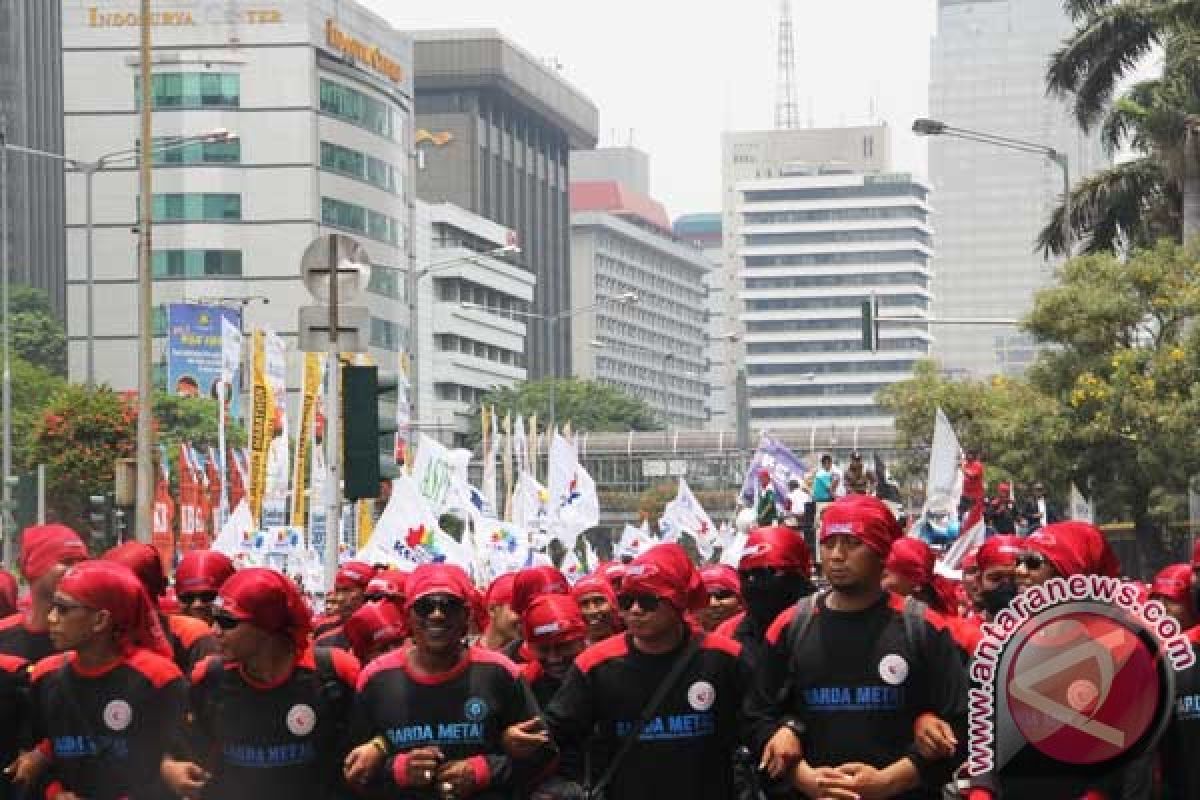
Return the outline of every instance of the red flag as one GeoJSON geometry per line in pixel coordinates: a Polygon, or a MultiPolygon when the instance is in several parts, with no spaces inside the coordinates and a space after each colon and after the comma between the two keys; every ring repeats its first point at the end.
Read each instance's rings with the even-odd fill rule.
{"type": "Polygon", "coordinates": [[[158,551],[165,569],[170,570],[173,565],[174,550],[173,522],[175,511],[175,505],[170,494],[168,481],[161,476],[157,483],[152,524],[152,544],[158,551]]]}

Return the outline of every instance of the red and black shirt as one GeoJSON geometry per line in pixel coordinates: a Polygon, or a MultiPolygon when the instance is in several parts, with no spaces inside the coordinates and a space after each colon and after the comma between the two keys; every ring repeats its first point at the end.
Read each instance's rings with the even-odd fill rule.
{"type": "Polygon", "coordinates": [[[179,670],[170,660],[146,650],[138,650],[98,671],[85,670],[77,664],[74,652],[56,655],[37,663],[31,675],[33,732],[40,751],[51,760],[49,798],[62,788],[88,800],[154,799],[170,796],[160,777],[160,764],[168,741],[183,725],[187,686],[179,670]]]}
{"type": "Polygon", "coordinates": [[[32,629],[25,614],[19,612],[0,620],[0,654],[15,656],[33,664],[55,653],[56,650],[47,632],[32,629]]]}
{"type": "MultiPolygon", "coordinates": [[[[23,659],[9,655],[0,655],[0,764],[6,767],[14,761],[20,748],[29,746],[28,684],[29,664],[23,659]]],[[[0,800],[6,800],[12,796],[12,786],[8,775],[0,772],[0,800]]]]}
{"type": "Polygon", "coordinates": [[[193,668],[206,657],[218,653],[219,644],[209,625],[195,618],[179,614],[160,614],[160,622],[165,635],[171,647],[175,663],[184,674],[190,674],[193,668]]]}

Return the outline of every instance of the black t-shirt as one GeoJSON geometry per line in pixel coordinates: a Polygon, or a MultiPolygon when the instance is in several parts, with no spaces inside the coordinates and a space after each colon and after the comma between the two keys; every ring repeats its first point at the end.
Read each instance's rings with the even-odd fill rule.
{"type": "Polygon", "coordinates": [[[0,654],[16,656],[32,664],[36,663],[49,656],[54,654],[56,650],[47,632],[33,630],[28,627],[24,613],[16,613],[0,620],[0,654]]]}
{"type": "Polygon", "coordinates": [[[82,671],[75,662],[74,653],[60,654],[39,662],[31,673],[33,730],[40,747],[51,759],[49,780],[87,800],[154,800],[171,796],[159,777],[160,765],[168,740],[179,731],[183,723],[187,684],[171,660],[145,650],[137,650],[111,667],[94,674],[82,671]]]}
{"type": "MultiPolygon", "coordinates": [[[[676,797],[697,800],[726,800],[733,797],[732,756],[739,738],[739,710],[747,680],[738,643],[717,634],[692,634],[702,637],[699,649],[645,726],[606,790],[609,797],[625,800],[662,800],[676,797]]],[[[648,654],[635,649],[630,633],[622,633],[596,644],[579,656],[543,715],[555,741],[563,750],[591,748],[592,781],[598,780],[626,736],[640,720],[646,706],[687,644],[667,654],[648,654]]],[[[578,781],[584,776],[563,775],[578,781]]]]}
{"type": "Polygon", "coordinates": [[[830,611],[824,594],[817,597],[809,626],[791,624],[800,612],[797,605],[780,615],[766,632],[767,649],[758,684],[746,707],[760,745],[787,718],[798,720],[807,728],[803,741],[806,762],[815,767],[863,762],[881,769],[908,755],[922,774],[924,787],[903,797],[921,798],[941,796],[939,787],[962,759],[950,759],[930,765],[917,755],[913,742],[914,721],[922,712],[931,712],[952,725],[961,744],[966,742],[967,678],[960,651],[940,617],[925,610],[912,623],[918,634],[912,642],[904,620],[905,600],[889,593],[863,612],[830,611]]]}
{"type": "Polygon", "coordinates": [[[418,748],[437,746],[449,761],[468,760],[473,767],[477,785],[485,790],[475,797],[507,797],[509,790],[533,778],[541,765],[516,763],[504,753],[500,740],[505,728],[536,716],[537,708],[515,665],[501,655],[470,646],[457,666],[441,675],[430,675],[417,671],[410,662],[411,648],[395,649],[372,662],[360,676],[352,725],[352,741],[363,742],[384,734],[394,755],[389,757],[379,781],[391,798],[429,798],[429,793],[406,788],[407,776],[406,753],[418,748]]]}
{"type": "Polygon", "coordinates": [[[320,635],[315,638],[315,642],[319,647],[334,648],[348,652],[352,652],[352,647],[343,625],[338,625],[328,629],[320,635]]]}
{"type": "MultiPolygon", "coordinates": [[[[28,683],[29,665],[25,660],[12,655],[0,655],[0,764],[6,767],[13,762],[20,748],[29,744],[28,683]]],[[[6,800],[12,796],[10,777],[0,772],[0,800],[6,800]]]]}
{"type": "Polygon", "coordinates": [[[1159,748],[1162,756],[1163,779],[1171,800],[1200,797],[1200,649],[1197,645],[1200,638],[1200,629],[1188,631],[1198,663],[1183,671],[1175,673],[1175,689],[1174,711],[1159,748]]]}
{"type": "Polygon", "coordinates": [[[205,658],[218,652],[219,644],[210,627],[198,619],[178,614],[159,614],[160,624],[172,649],[174,662],[185,675],[190,675],[193,668],[205,658]]]}
{"type": "Polygon", "coordinates": [[[300,655],[291,674],[275,685],[265,686],[251,682],[237,664],[213,657],[201,662],[193,672],[190,699],[193,722],[189,730],[190,754],[213,775],[202,796],[207,800],[264,800],[275,797],[302,800],[325,800],[341,785],[341,768],[346,751],[349,715],[360,667],[352,655],[339,650],[329,650],[319,655],[311,649],[300,655]]]}

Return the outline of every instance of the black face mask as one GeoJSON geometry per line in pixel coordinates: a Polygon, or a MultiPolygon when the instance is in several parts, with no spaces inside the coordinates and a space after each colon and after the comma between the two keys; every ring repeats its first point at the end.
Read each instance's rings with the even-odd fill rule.
{"type": "Polygon", "coordinates": [[[985,611],[994,615],[1007,607],[1018,594],[1018,590],[1014,581],[1004,581],[995,588],[981,590],[980,595],[981,603],[985,611]]]}
{"type": "Polygon", "coordinates": [[[778,615],[795,603],[802,597],[812,592],[812,584],[806,576],[795,574],[784,574],[752,580],[742,580],[742,596],[748,612],[755,620],[764,625],[770,624],[778,615]]]}

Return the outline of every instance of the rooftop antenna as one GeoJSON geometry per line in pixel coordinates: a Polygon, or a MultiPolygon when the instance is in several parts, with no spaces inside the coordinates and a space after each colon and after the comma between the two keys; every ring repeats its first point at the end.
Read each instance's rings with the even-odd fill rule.
{"type": "Polygon", "coordinates": [[[777,87],[775,113],[775,129],[794,129],[799,127],[799,112],[796,98],[794,37],[791,10],[791,0],[780,0],[780,18],[778,32],[777,87]]]}

